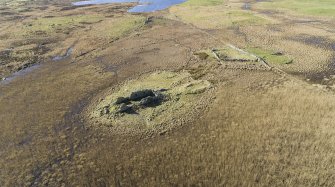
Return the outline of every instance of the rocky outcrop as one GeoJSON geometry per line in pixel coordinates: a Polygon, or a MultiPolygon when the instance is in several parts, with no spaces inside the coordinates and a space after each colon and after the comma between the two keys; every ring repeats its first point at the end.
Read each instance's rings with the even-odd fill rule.
{"type": "Polygon", "coordinates": [[[144,98],[151,96],[152,96],[152,97],[156,95],[154,94],[153,90],[147,89],[143,89],[145,90],[141,90],[133,92],[132,92],[129,98],[132,101],[139,101],[144,98]]]}
{"type": "Polygon", "coordinates": [[[125,113],[129,114],[135,112],[137,111],[135,110],[143,109],[149,107],[154,107],[160,105],[164,100],[166,98],[163,93],[167,89],[160,89],[156,91],[155,91],[151,89],[142,89],[144,90],[140,90],[132,92],[129,97],[117,97],[114,102],[108,105],[104,106],[101,110],[100,114],[103,115],[123,114],[125,113]]]}

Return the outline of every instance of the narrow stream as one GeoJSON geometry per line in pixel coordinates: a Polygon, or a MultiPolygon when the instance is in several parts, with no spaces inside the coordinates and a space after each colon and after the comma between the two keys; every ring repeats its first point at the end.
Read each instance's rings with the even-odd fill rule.
{"type": "Polygon", "coordinates": [[[42,65],[40,64],[35,64],[22,70],[16,72],[0,81],[0,85],[3,84],[5,85],[8,84],[16,78],[19,77],[23,76],[27,74],[40,67],[42,65]]]}
{"type": "MultiPolygon", "coordinates": [[[[21,77],[29,73],[30,73],[41,66],[41,64],[37,63],[30,66],[19,71],[15,72],[9,76],[4,78],[4,79],[0,81],[0,85],[6,85],[12,82],[12,81],[18,77],[21,77]]],[[[56,62],[67,59],[69,57],[70,57],[73,51],[73,47],[69,47],[64,55],[56,56],[52,58],[52,61],[56,62]]]]}
{"type": "Polygon", "coordinates": [[[72,54],[73,50],[73,47],[70,47],[70,49],[69,47],[64,55],[56,56],[52,58],[52,61],[59,61],[64,59],[68,57],[72,54]]]}

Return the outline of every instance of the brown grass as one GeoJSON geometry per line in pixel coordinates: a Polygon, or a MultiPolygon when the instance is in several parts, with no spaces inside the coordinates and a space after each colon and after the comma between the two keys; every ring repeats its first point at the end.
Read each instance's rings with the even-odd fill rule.
{"type": "MultiPolygon", "coordinates": [[[[116,154],[109,154],[113,149],[104,148],[92,150],[86,154],[96,160],[96,166],[104,175],[90,172],[91,168],[86,168],[85,173],[95,180],[87,180],[82,184],[89,183],[96,185],[101,181],[107,185],[115,185],[130,186],[134,185],[147,186],[195,185],[208,186],[312,186],[334,186],[333,147],[334,141],[333,137],[335,133],[332,129],[334,99],[331,92],[322,90],[298,81],[288,81],[270,73],[243,73],[239,78],[229,81],[218,89],[217,99],[209,111],[202,117],[182,129],[164,136],[139,142],[135,140],[123,139],[105,140],[103,144],[115,145],[119,143],[123,146],[131,148],[127,150],[119,147],[116,154]]],[[[227,74],[234,76],[235,72],[223,71],[227,74]]]]}
{"type": "MultiPolygon", "coordinates": [[[[238,68],[239,64],[230,65],[226,64],[220,65],[210,60],[200,60],[194,56],[195,52],[231,43],[241,48],[256,47],[272,51],[281,51],[295,61],[288,65],[272,65],[285,71],[307,73],[321,71],[327,66],[333,55],[328,44],[313,45],[303,40],[296,40],[300,34],[321,37],[330,43],[334,38],[332,32],[333,26],[321,19],[317,24],[309,23],[299,24],[307,17],[292,17],[274,13],[264,16],[262,12],[241,10],[243,3],[235,1],[224,1],[232,4],[232,11],[243,12],[238,19],[239,24],[232,24],[231,20],[207,19],[212,16],[222,16],[220,5],[208,8],[203,7],[198,10],[214,10],[205,15],[203,21],[192,26],[179,21],[169,20],[161,17],[173,17],[166,11],[143,16],[133,15],[126,17],[137,26],[123,30],[117,30],[116,35],[93,36],[104,28],[104,23],[115,23],[116,19],[123,20],[127,5],[121,9],[115,9],[114,5],[101,7],[95,6],[79,8],[62,12],[60,7],[51,6],[45,12],[33,7],[32,11],[21,14],[33,16],[27,20],[51,14],[55,16],[87,13],[97,13],[108,17],[101,22],[89,24],[73,29],[70,34],[58,33],[60,42],[53,40],[47,46],[53,49],[50,55],[61,54],[70,46],[74,44],[75,50],[70,59],[53,63],[45,63],[31,73],[16,79],[8,85],[0,85],[0,186],[267,186],[335,186],[334,164],[334,110],[335,100],[333,90],[329,87],[311,84],[293,76],[248,68],[238,68]],[[216,98],[212,104],[189,122],[183,121],[183,116],[178,118],[183,124],[160,134],[142,134],[130,137],[126,135],[118,136],[103,129],[91,128],[83,116],[82,111],[95,97],[128,79],[135,79],[140,75],[158,70],[177,71],[187,69],[194,79],[208,80],[213,84],[216,98]],[[143,18],[150,15],[159,16],[164,22],[158,24],[154,22],[142,27],[143,18]],[[242,20],[257,18],[270,19],[269,25],[251,24],[242,20]],[[86,31],[93,35],[77,42],[86,31]],[[209,28],[214,30],[202,30],[193,26],[209,28]]],[[[0,45],[1,51],[13,44],[29,41],[21,38],[10,38],[5,34],[24,23],[11,21],[8,16],[0,18],[0,38],[6,40],[0,45]]],[[[196,2],[196,6],[205,6],[196,2]]],[[[225,10],[230,10],[229,6],[225,6],[225,10]]]]}

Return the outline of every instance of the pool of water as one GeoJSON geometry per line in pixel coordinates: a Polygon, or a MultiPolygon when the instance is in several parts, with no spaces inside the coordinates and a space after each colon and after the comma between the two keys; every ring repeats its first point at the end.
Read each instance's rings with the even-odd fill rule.
{"type": "MultiPolygon", "coordinates": [[[[37,63],[29,67],[23,69],[14,73],[9,76],[2,79],[0,79],[0,85],[6,85],[10,83],[15,79],[18,77],[20,77],[32,72],[33,71],[41,66],[42,65],[37,63]]],[[[71,48],[68,48],[65,54],[60,56],[56,56],[52,58],[52,61],[60,61],[65,59],[71,56],[73,49],[73,47],[69,47],[71,48]]]]}
{"type": "Polygon", "coordinates": [[[114,3],[127,3],[136,2],[139,4],[138,5],[128,10],[128,12],[138,12],[136,13],[145,12],[152,12],[165,9],[173,5],[179,4],[184,2],[187,0],[87,0],[89,1],[84,1],[74,2],[73,4],[74,6],[91,5],[103,4],[114,3]]]}
{"type": "Polygon", "coordinates": [[[16,72],[11,75],[10,76],[5,78],[1,81],[0,80],[0,85],[3,84],[5,85],[8,84],[18,77],[24,76],[25,75],[40,67],[40,64],[37,64],[33,65],[22,70],[16,72]]]}
{"type": "Polygon", "coordinates": [[[74,47],[70,47],[70,49],[69,47],[64,55],[56,56],[51,59],[54,61],[59,61],[64,59],[68,57],[72,54],[73,48],[74,47]]]}

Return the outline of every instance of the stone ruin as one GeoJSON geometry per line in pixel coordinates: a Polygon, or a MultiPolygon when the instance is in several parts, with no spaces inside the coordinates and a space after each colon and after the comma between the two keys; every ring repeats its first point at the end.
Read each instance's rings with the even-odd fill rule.
{"type": "Polygon", "coordinates": [[[163,101],[167,100],[167,96],[163,93],[168,90],[164,89],[157,90],[147,89],[142,89],[144,90],[135,91],[131,93],[128,97],[117,97],[114,102],[104,107],[102,111],[101,110],[101,115],[116,114],[125,114],[123,113],[129,114],[136,113],[137,110],[142,109],[149,107],[154,107],[160,105],[163,101]]]}

